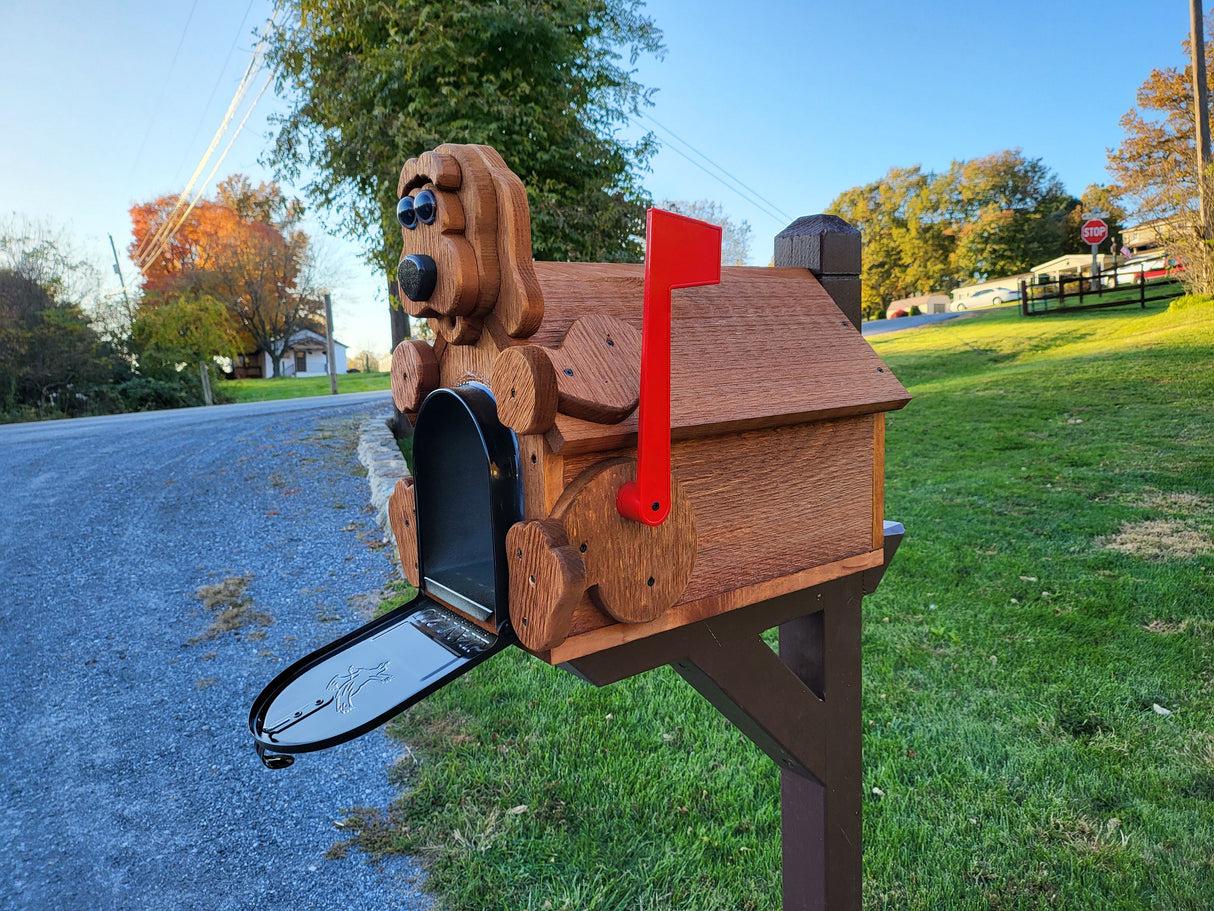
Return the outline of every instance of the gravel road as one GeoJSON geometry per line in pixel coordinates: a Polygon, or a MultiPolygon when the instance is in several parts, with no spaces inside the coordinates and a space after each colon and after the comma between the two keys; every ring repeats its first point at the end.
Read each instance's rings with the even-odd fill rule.
{"type": "Polygon", "coordinates": [[[287,663],[362,622],[370,594],[387,584],[393,569],[367,508],[369,492],[354,452],[358,423],[389,411],[385,393],[0,427],[0,612],[0,647],[8,689],[0,703],[0,908],[7,909],[330,909],[411,909],[427,907],[417,865],[401,857],[375,864],[357,853],[332,861],[323,855],[342,835],[332,824],[352,805],[386,806],[394,795],[385,771],[403,752],[379,731],[330,751],[304,755],[287,771],[263,769],[246,728],[249,705],[261,687],[287,663]],[[199,587],[246,574],[253,610],[272,616],[273,622],[205,638],[216,616],[194,596],[199,587]]]}

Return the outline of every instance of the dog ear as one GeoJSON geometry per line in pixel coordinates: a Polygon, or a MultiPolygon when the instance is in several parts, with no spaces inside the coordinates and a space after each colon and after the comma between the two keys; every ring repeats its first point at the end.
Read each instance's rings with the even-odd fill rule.
{"type": "Polygon", "coordinates": [[[512,172],[495,149],[488,146],[480,145],[466,147],[475,152],[484,163],[492,180],[497,202],[497,258],[500,265],[500,288],[492,315],[512,338],[529,338],[539,327],[543,317],[543,296],[533,268],[529,206],[525,187],[519,177],[512,172]]]}

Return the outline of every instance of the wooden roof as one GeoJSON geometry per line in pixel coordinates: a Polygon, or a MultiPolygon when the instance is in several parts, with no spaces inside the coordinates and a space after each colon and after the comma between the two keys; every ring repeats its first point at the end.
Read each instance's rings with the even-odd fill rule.
{"type": "MultiPolygon", "coordinates": [[[[672,299],[671,405],[673,437],[680,439],[892,410],[905,406],[911,397],[807,269],[725,267],[720,285],[675,290],[672,299]]],[[[590,313],[605,313],[642,328],[644,266],[627,264],[537,263],[533,264],[544,293],[545,311],[542,327],[527,341],[555,347],[575,318],[590,313]]],[[[637,412],[618,424],[602,425],[559,415],[547,438],[554,451],[568,454],[634,443],[637,429],[637,412]]]]}

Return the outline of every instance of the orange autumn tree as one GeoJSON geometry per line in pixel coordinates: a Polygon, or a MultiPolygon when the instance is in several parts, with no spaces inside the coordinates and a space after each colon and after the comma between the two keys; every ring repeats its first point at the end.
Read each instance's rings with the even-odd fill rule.
{"type": "Polygon", "coordinates": [[[275,377],[280,375],[280,364],[292,337],[300,330],[319,325],[323,307],[315,279],[315,262],[309,236],[298,227],[304,211],[299,199],[288,199],[277,184],[263,182],[255,186],[245,175],[235,174],[218,184],[214,200],[202,200],[184,217],[176,196],[166,196],[130,208],[134,239],[129,251],[143,273],[141,307],[152,308],[183,295],[207,295],[225,304],[251,350],[269,352],[275,377]],[[165,224],[180,226],[165,243],[165,224]]]}

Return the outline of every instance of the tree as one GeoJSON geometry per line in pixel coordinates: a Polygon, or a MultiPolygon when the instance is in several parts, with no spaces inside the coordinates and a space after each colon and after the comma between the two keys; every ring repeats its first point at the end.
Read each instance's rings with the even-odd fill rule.
{"type": "Polygon", "coordinates": [[[1015,275],[1065,252],[1080,251],[1078,234],[1066,234],[1066,217],[1080,202],[1065,191],[1061,182],[1040,159],[1026,159],[1018,148],[963,162],[955,162],[941,178],[953,205],[949,213],[957,236],[952,265],[960,281],[1015,275]]]}
{"type": "Polygon", "coordinates": [[[379,365],[384,356],[368,350],[362,350],[348,359],[352,369],[356,369],[361,372],[365,373],[376,372],[380,370],[379,365]]]}
{"type": "Polygon", "coordinates": [[[101,278],[96,267],[76,251],[75,246],[66,233],[53,227],[50,223],[13,215],[0,224],[0,269],[11,271],[34,282],[56,300],[69,301],[84,307],[94,305],[100,296],[101,278]]]}
{"type": "Polygon", "coordinates": [[[954,240],[945,200],[941,198],[935,176],[917,166],[910,168],[892,168],[881,180],[845,191],[826,210],[841,217],[862,231],[864,250],[862,273],[862,309],[870,318],[882,312],[888,302],[920,292],[945,290],[958,284],[951,270],[950,259],[954,240]]]}
{"type": "Polygon", "coordinates": [[[290,99],[291,109],[278,119],[278,133],[271,157],[280,174],[294,180],[306,169],[317,175],[305,191],[349,233],[365,238],[367,259],[392,275],[400,252],[400,229],[395,216],[398,177],[405,160],[444,142],[490,144],[498,150],[527,187],[531,209],[533,247],[536,258],[563,260],[640,260],[646,198],[639,175],[654,147],[651,135],[629,143],[615,133],[650,97],[628,69],[643,52],[661,54],[661,32],[641,12],[641,0],[413,0],[288,0],[288,22],[272,33],[270,58],[279,72],[278,91],[290,99]]]}
{"type": "Polygon", "coordinates": [[[132,337],[139,352],[141,369],[177,372],[177,365],[184,363],[198,366],[205,404],[212,405],[211,374],[216,356],[234,357],[241,352],[242,345],[238,330],[229,310],[224,304],[209,295],[186,293],[176,295],[162,304],[141,307],[132,325],[132,337]]]}
{"type": "Polygon", "coordinates": [[[715,201],[705,200],[688,201],[664,200],[658,204],[660,208],[717,225],[722,226],[722,265],[745,265],[749,257],[752,232],[751,225],[745,220],[735,223],[725,214],[724,207],[715,201]]]}
{"type": "MultiPolygon", "coordinates": [[[[1202,177],[1196,145],[1192,70],[1190,64],[1182,68],[1153,69],[1137,91],[1136,105],[1119,120],[1126,136],[1116,150],[1108,150],[1108,168],[1118,187],[1118,195],[1124,207],[1141,220],[1156,222],[1157,234],[1168,251],[1186,261],[1185,280],[1194,293],[1214,294],[1214,253],[1202,236],[1199,185],[1202,177]]],[[[1214,91],[1214,44],[1205,44],[1207,83],[1214,91]]],[[[1206,34],[1210,33],[1214,20],[1214,14],[1206,18],[1206,34]]],[[[1187,38],[1182,44],[1186,58],[1191,57],[1187,38]]]]}
{"type": "Polygon", "coordinates": [[[7,418],[31,416],[62,416],[113,410],[122,406],[114,401],[113,386],[130,377],[130,367],[114,344],[98,335],[89,310],[100,298],[100,275],[97,269],[75,251],[71,238],[48,223],[15,216],[0,224],[0,414],[7,418]]]}
{"type": "Polygon", "coordinates": [[[108,408],[109,385],[127,377],[130,371],[111,346],[100,338],[79,304],[55,299],[52,292],[24,274],[8,269],[0,271],[0,411],[8,417],[30,408],[39,416],[80,414],[108,408]]]}
{"type": "MultiPolygon", "coordinates": [[[[218,184],[215,201],[202,201],[193,209],[161,254],[149,260],[145,253],[143,291],[152,307],[184,294],[211,296],[225,305],[251,346],[270,353],[275,377],[280,374],[280,363],[293,336],[300,330],[320,323],[322,308],[310,238],[297,225],[303,214],[302,202],[287,198],[275,183],[253,185],[244,175],[233,175],[218,184]]],[[[134,238],[131,249],[133,259],[151,244],[159,229],[171,216],[178,198],[169,195],[131,208],[134,238]]]]}
{"type": "Polygon", "coordinates": [[[869,317],[879,314],[889,302],[919,293],[948,291],[975,280],[1014,275],[1037,263],[1080,249],[1077,230],[1067,233],[1080,201],[1066,193],[1057,177],[1038,159],[1028,159],[1017,149],[965,161],[955,161],[943,175],[923,171],[919,166],[891,169],[881,180],[845,191],[826,210],[843,217],[863,232],[862,306],[869,317]]]}

